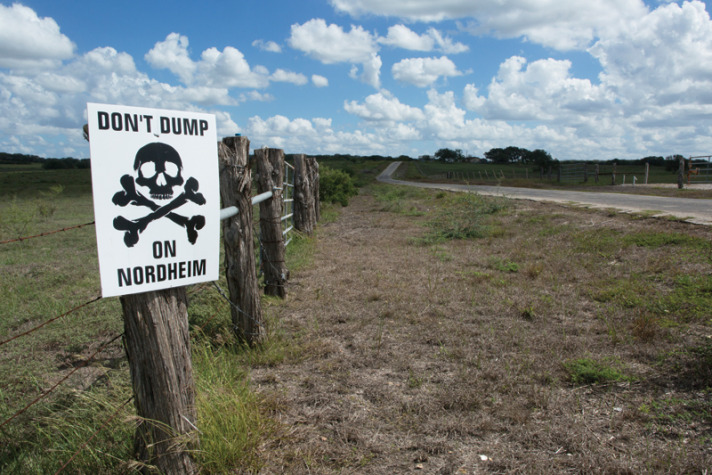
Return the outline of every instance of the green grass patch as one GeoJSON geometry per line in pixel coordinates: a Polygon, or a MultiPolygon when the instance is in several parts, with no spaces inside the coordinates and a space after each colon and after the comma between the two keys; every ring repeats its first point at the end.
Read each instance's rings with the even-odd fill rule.
{"type": "Polygon", "coordinates": [[[571,382],[576,385],[605,383],[610,382],[630,380],[618,367],[621,363],[610,358],[601,361],[590,358],[579,358],[566,361],[563,365],[571,382]]]}
{"type": "Polygon", "coordinates": [[[423,237],[416,240],[418,244],[427,245],[457,239],[476,239],[501,235],[497,226],[492,225],[490,218],[496,214],[504,212],[509,206],[506,201],[499,198],[466,193],[459,193],[446,196],[432,214],[433,218],[427,222],[428,231],[423,237]]]}
{"type": "Polygon", "coordinates": [[[0,445],[0,473],[37,474],[56,473],[74,454],[96,432],[96,436],[76,456],[66,468],[66,473],[125,473],[132,453],[134,425],[128,422],[134,411],[133,403],[124,404],[131,395],[130,383],[121,373],[107,373],[107,379],[86,392],[65,392],[60,398],[54,398],[52,403],[45,403],[29,417],[20,416],[20,422],[15,421],[3,429],[0,445]]]}
{"type": "Polygon", "coordinates": [[[680,233],[650,232],[636,232],[627,234],[621,240],[622,244],[630,246],[647,247],[657,248],[668,246],[679,246],[683,248],[705,251],[709,251],[711,240],[680,233]]]}
{"type": "Polygon", "coordinates": [[[682,274],[674,277],[672,290],[667,294],[655,299],[650,305],[651,309],[674,317],[681,322],[687,322],[694,321],[712,323],[710,309],[712,309],[712,275],[694,275],[682,274]]]}
{"type": "MultiPolygon", "coordinates": [[[[370,187],[370,191],[380,205],[380,211],[416,216],[423,215],[426,207],[423,202],[433,196],[433,192],[430,190],[406,186],[381,185],[379,186],[370,187]]],[[[447,195],[442,192],[435,193],[435,199],[440,201],[447,195]]]]}
{"type": "Polygon", "coordinates": [[[200,432],[200,449],[195,456],[203,471],[210,473],[257,473],[261,467],[259,448],[263,441],[275,432],[277,425],[264,411],[262,401],[251,391],[247,374],[241,362],[240,352],[226,347],[215,349],[207,345],[198,343],[193,346],[193,363],[197,392],[196,402],[198,415],[196,424],[200,432]]]}

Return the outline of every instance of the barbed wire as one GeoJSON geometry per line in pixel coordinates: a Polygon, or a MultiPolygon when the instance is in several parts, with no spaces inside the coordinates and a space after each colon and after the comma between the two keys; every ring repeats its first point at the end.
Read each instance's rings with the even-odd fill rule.
{"type": "Polygon", "coordinates": [[[74,453],[54,474],[57,475],[63,471],[74,459],[94,438],[98,433],[111,423],[111,422],[127,404],[133,400],[135,396],[131,396],[122,404],[116,410],[107,421],[92,434],[89,439],[82,444],[74,453]]]}
{"type": "Polygon", "coordinates": [[[77,371],[85,366],[94,359],[96,355],[102,351],[107,346],[123,336],[123,332],[103,344],[91,355],[87,359],[83,361],[50,388],[37,397],[23,408],[0,424],[0,429],[17,417],[22,414],[49,394],[51,393],[77,371]]]}
{"type": "Polygon", "coordinates": [[[46,325],[66,316],[84,307],[101,299],[103,297],[99,296],[74,308],[58,316],[54,317],[35,327],[31,329],[0,342],[0,347],[10,342],[23,336],[25,336],[38,330],[46,325]]]}
{"type": "Polygon", "coordinates": [[[35,238],[42,237],[58,233],[81,228],[87,226],[93,225],[96,223],[93,221],[91,222],[73,226],[51,231],[29,236],[0,241],[0,245],[5,244],[16,242],[19,242],[35,238]]]}
{"type": "Polygon", "coordinates": [[[221,312],[224,306],[224,302],[221,301],[218,308],[208,319],[204,324],[199,327],[197,331],[202,333],[205,327],[221,312]]]}
{"type": "MultiPolygon", "coordinates": [[[[264,331],[266,332],[266,329],[263,323],[259,321],[249,314],[244,311],[238,306],[233,302],[230,299],[221,287],[216,283],[218,282],[213,282],[213,285],[221,296],[228,302],[230,306],[234,308],[239,313],[245,316],[264,331]]],[[[258,334],[257,333],[253,333],[253,336],[258,334]]]]}

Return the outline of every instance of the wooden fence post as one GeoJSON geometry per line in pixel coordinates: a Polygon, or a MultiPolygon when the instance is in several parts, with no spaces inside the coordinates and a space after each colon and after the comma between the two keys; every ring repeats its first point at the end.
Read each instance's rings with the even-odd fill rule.
{"type": "Polygon", "coordinates": [[[613,163],[612,176],[611,174],[612,178],[611,185],[615,185],[616,179],[616,164],[615,162],[613,163]]]}
{"type": "Polygon", "coordinates": [[[304,154],[298,154],[294,156],[294,225],[296,229],[308,235],[312,235],[316,221],[315,214],[314,197],[311,179],[310,166],[309,162],[304,154]]]}
{"type": "Polygon", "coordinates": [[[124,296],[120,298],[124,315],[125,343],[137,412],[141,420],[136,431],[134,443],[134,454],[140,462],[157,467],[161,473],[180,474],[195,474],[197,470],[189,452],[198,448],[198,436],[195,427],[196,416],[195,399],[195,389],[192,371],[186,295],[184,286],[170,289],[124,296]]]}
{"type": "Polygon", "coordinates": [[[648,184],[649,175],[649,171],[650,165],[647,161],[645,164],[645,179],[644,184],[648,184]]]}
{"type": "Polygon", "coordinates": [[[677,181],[678,185],[678,189],[683,189],[684,185],[685,158],[681,157],[679,159],[678,177],[677,181]]]}
{"type": "Polygon", "coordinates": [[[320,219],[320,209],[319,170],[319,163],[315,157],[308,157],[307,159],[309,163],[310,177],[312,185],[312,190],[314,199],[315,219],[316,224],[320,219]]]}
{"type": "Polygon", "coordinates": [[[280,149],[263,148],[255,150],[255,156],[258,175],[258,193],[270,191],[274,192],[273,198],[260,203],[260,238],[262,253],[262,269],[264,273],[265,285],[265,294],[286,298],[286,282],[288,278],[288,273],[285,262],[285,249],[281,223],[283,200],[284,152],[280,149]]]}
{"type": "Polygon", "coordinates": [[[248,162],[249,150],[249,140],[245,137],[225,137],[218,145],[218,152],[220,167],[220,190],[223,209],[234,205],[238,210],[237,216],[222,221],[223,238],[225,253],[226,275],[230,298],[233,329],[238,339],[252,345],[259,343],[265,338],[265,333],[261,310],[255,258],[253,235],[252,175],[248,162]]]}

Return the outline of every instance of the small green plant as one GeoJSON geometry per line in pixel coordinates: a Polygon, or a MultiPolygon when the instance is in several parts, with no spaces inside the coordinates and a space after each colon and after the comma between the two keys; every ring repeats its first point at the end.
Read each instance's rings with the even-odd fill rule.
{"type": "Polygon", "coordinates": [[[598,361],[591,358],[580,358],[567,361],[563,363],[564,367],[568,373],[572,383],[577,385],[584,384],[593,384],[625,380],[629,379],[620,371],[612,366],[612,361],[598,361]]]}
{"type": "Polygon", "coordinates": [[[494,259],[492,262],[492,267],[496,270],[501,272],[512,273],[517,273],[519,270],[519,266],[517,263],[513,262],[503,259],[494,259]]]}
{"type": "Polygon", "coordinates": [[[492,236],[492,228],[488,222],[488,217],[505,210],[508,206],[504,200],[480,195],[465,193],[450,195],[444,198],[445,203],[437,209],[433,219],[427,223],[430,230],[425,236],[416,241],[421,244],[429,244],[458,239],[476,239],[492,236]]]}
{"type": "Polygon", "coordinates": [[[424,378],[422,377],[416,376],[412,369],[409,369],[408,373],[408,379],[407,383],[409,388],[414,389],[420,388],[424,382],[424,378]]]}

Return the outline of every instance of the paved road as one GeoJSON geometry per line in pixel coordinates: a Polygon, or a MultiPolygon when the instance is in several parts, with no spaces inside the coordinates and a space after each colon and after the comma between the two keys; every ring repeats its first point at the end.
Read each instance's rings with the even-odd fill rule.
{"type": "Polygon", "coordinates": [[[596,208],[616,209],[629,212],[650,212],[657,216],[673,216],[696,224],[712,225],[712,199],[695,199],[634,195],[630,195],[622,193],[606,193],[571,191],[521,188],[494,186],[447,184],[410,182],[394,179],[391,176],[402,162],[393,162],[378,177],[379,181],[386,183],[455,191],[475,192],[481,194],[503,196],[508,198],[555,202],[587,205],[596,208]]]}

